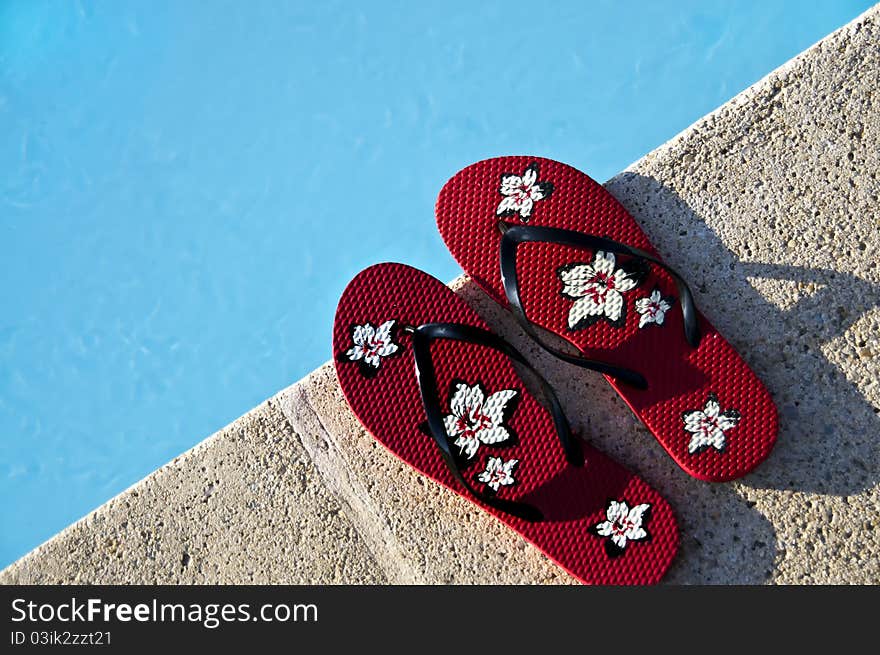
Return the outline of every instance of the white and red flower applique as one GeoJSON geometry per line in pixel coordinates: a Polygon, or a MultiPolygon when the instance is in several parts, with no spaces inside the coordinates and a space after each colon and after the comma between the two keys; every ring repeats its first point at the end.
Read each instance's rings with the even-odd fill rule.
{"type": "Polygon", "coordinates": [[[517,390],[509,389],[496,392],[488,396],[480,383],[471,386],[464,382],[452,382],[450,406],[451,413],[444,418],[444,423],[448,436],[454,440],[454,445],[469,459],[473,458],[481,444],[496,444],[510,440],[512,433],[506,421],[513,407],[508,403],[518,395],[517,390]]]}
{"type": "Polygon", "coordinates": [[[492,491],[497,492],[501,486],[507,486],[515,484],[515,480],[513,476],[513,471],[520,461],[517,459],[512,459],[505,461],[499,457],[493,457],[488,457],[485,470],[476,477],[478,481],[486,484],[492,491]]]}
{"type": "Polygon", "coordinates": [[[647,503],[636,505],[631,508],[625,500],[609,500],[605,520],[596,524],[588,530],[592,534],[605,539],[604,547],[609,557],[618,557],[622,555],[630,542],[647,541],[651,538],[646,526],[649,516],[651,506],[647,503]]]}
{"type": "Polygon", "coordinates": [[[574,262],[558,268],[556,272],[563,284],[560,294],[564,297],[575,301],[569,310],[568,321],[568,329],[575,330],[586,328],[602,318],[615,327],[620,327],[625,323],[626,309],[626,302],[623,294],[633,290],[641,283],[645,274],[644,268],[633,263],[627,266],[618,266],[613,252],[596,251],[591,263],[574,262]]]}
{"type": "Polygon", "coordinates": [[[361,325],[353,325],[352,332],[353,346],[343,354],[342,359],[358,363],[360,372],[367,377],[373,377],[378,371],[383,359],[393,356],[399,352],[399,347],[393,340],[392,334],[396,321],[392,319],[384,322],[376,328],[369,321],[361,325]]]}
{"type": "Polygon", "coordinates": [[[719,399],[715,393],[709,393],[707,400],[703,409],[686,411],[682,415],[685,430],[692,434],[688,446],[688,452],[693,455],[711,447],[720,452],[724,451],[726,444],[726,432],[734,428],[742,418],[740,412],[734,409],[721,410],[719,399]]]}
{"type": "Polygon", "coordinates": [[[652,324],[659,326],[663,325],[666,313],[670,310],[676,298],[670,296],[663,296],[659,288],[655,287],[649,296],[637,299],[635,302],[635,309],[640,315],[639,324],[639,328],[643,328],[652,324]]]}
{"type": "Polygon", "coordinates": [[[538,163],[531,163],[522,175],[510,174],[502,174],[499,192],[504,197],[496,210],[496,216],[510,216],[518,214],[525,223],[531,215],[535,203],[550,196],[554,189],[554,185],[547,180],[538,181],[539,167],[538,163]]]}

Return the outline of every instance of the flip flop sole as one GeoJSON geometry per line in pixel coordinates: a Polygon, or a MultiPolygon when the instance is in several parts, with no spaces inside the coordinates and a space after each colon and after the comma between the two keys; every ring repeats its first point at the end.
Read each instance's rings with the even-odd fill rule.
{"type": "Polygon", "coordinates": [[[349,406],[368,431],[392,453],[428,477],[473,502],[522,535],[581,581],[591,584],[650,584],[658,581],[670,565],[678,545],[678,532],[671,507],[649,485],[603,454],[584,443],[585,465],[577,468],[567,462],[550,414],[528,391],[507,357],[492,349],[466,342],[436,341],[430,347],[441,395],[440,404],[453,435],[450,442],[464,476],[476,487],[499,498],[528,503],[540,509],[545,519],[533,523],[492,508],[463,490],[447,468],[433,439],[427,434],[410,339],[400,326],[439,322],[454,322],[488,329],[479,316],[443,283],[416,269],[400,264],[379,264],[360,272],[345,289],[336,312],[333,341],[337,376],[349,406]]]}
{"type": "MultiPolygon", "coordinates": [[[[533,242],[519,245],[516,262],[522,307],[531,322],[573,344],[584,356],[638,371],[649,381],[644,391],[607,379],[678,464],[693,477],[709,481],[726,481],[744,476],[767,457],[775,442],[778,428],[776,407],[765,387],[739,355],[703,315],[698,315],[702,338],[696,349],[685,340],[682,315],[673,278],[657,266],[637,272],[630,258],[554,244],[533,242]]],[[[501,237],[497,221],[560,228],[608,238],[657,256],[656,252],[635,220],[609,192],[582,172],[561,163],[537,157],[501,157],[473,164],[453,176],[441,190],[436,207],[438,226],[445,243],[467,274],[500,304],[508,306],[500,275],[499,252],[501,237]]]]}

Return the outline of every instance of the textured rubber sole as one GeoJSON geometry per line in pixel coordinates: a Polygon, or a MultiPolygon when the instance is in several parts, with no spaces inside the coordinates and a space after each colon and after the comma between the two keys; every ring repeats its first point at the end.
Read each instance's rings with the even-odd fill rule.
{"type": "Polygon", "coordinates": [[[337,376],[349,406],[369,432],[392,453],[422,473],[473,502],[522,535],[581,581],[591,584],[650,584],[658,581],[670,565],[679,544],[676,523],[671,507],[646,483],[602,453],[576,439],[585,452],[585,465],[578,468],[567,463],[549,412],[527,390],[509,360],[496,350],[464,342],[437,341],[431,347],[450,442],[466,479],[477,488],[502,498],[531,504],[541,510],[545,520],[531,523],[489,507],[461,488],[444,463],[436,444],[427,433],[409,335],[400,326],[439,322],[457,322],[488,329],[479,316],[443,283],[416,269],[400,264],[379,264],[360,272],[344,291],[336,313],[333,340],[337,376]]]}
{"type": "MultiPolygon", "coordinates": [[[[776,408],[767,390],[735,350],[701,314],[698,318],[703,338],[695,349],[685,339],[681,312],[673,279],[657,266],[638,271],[632,258],[545,243],[523,243],[518,249],[516,268],[522,305],[531,322],[567,340],[585,356],[639,371],[648,381],[648,389],[640,390],[607,379],[673,458],[690,475],[709,482],[737,479],[755,468],[772,450],[778,431],[776,408]]],[[[614,197],[587,175],[565,164],[537,157],[502,157],[475,163],[456,174],[441,190],[436,207],[438,227],[448,247],[467,274],[498,302],[507,307],[500,271],[498,221],[561,228],[609,238],[657,255],[641,228],[614,197]]]]}

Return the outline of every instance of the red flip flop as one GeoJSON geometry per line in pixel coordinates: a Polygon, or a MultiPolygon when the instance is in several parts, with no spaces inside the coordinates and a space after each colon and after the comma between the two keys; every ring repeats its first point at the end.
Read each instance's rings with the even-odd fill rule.
{"type": "Polygon", "coordinates": [[[634,219],[613,196],[587,175],[567,165],[538,157],[502,157],[475,163],[456,174],[441,190],[436,207],[438,227],[448,247],[467,274],[498,302],[510,308],[529,335],[562,360],[602,373],[678,464],[693,477],[709,481],[725,481],[744,476],[768,456],[777,438],[777,411],[768,391],[739,355],[695,307],[690,290],[680,275],[664,264],[634,219]],[[565,339],[578,350],[577,355],[549,344],[536,326],[565,339]]]}
{"type": "Polygon", "coordinates": [[[352,411],[379,442],[418,471],[477,504],[515,530],[583,582],[593,584],[648,584],[657,582],[669,566],[679,544],[676,523],[671,507],[646,483],[598,451],[571,436],[569,426],[552,390],[513,347],[492,333],[474,311],[443,283],[416,269],[400,264],[380,264],[364,270],[345,288],[336,313],[333,342],[338,380],[352,411]],[[545,408],[527,391],[511,362],[535,375],[549,407],[545,408]]]}

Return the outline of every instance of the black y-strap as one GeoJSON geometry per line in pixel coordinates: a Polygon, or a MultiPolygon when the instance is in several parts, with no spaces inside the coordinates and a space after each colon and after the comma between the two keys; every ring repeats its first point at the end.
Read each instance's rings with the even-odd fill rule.
{"type": "Polygon", "coordinates": [[[570,428],[557,397],[548,383],[512,345],[490,332],[474,326],[455,323],[428,323],[417,327],[407,326],[402,329],[412,335],[412,344],[419,387],[430,433],[439,449],[448,468],[459,483],[471,494],[487,505],[531,522],[543,520],[543,515],[538,508],[525,503],[501,499],[478,491],[467,480],[459,468],[451,449],[439,401],[440,396],[435,368],[430,353],[430,342],[439,339],[461,341],[488,347],[499,351],[529,371],[539,382],[549,406],[556,430],[569,463],[576,466],[583,466],[583,451],[573,443],[570,428]]]}
{"type": "Polygon", "coordinates": [[[649,262],[665,270],[675,281],[680,299],[686,340],[693,347],[697,347],[701,338],[693,296],[688,286],[677,272],[647,252],[610,239],[559,228],[519,225],[512,226],[502,221],[498,222],[502,235],[500,250],[500,264],[503,287],[513,313],[527,334],[551,354],[569,363],[605,374],[639,389],[647,389],[647,382],[641,374],[635,371],[596,360],[569,354],[545,342],[525,313],[520,296],[516,267],[516,252],[519,245],[526,242],[545,242],[594,251],[600,250],[632,257],[649,262]]]}

